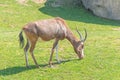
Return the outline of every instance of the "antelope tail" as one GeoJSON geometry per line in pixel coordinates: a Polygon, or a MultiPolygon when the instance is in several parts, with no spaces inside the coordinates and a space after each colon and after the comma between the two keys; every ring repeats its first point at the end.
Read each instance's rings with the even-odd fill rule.
{"type": "Polygon", "coordinates": [[[21,49],[22,48],[24,47],[24,38],[22,32],[23,32],[22,30],[19,34],[19,40],[21,49]]]}

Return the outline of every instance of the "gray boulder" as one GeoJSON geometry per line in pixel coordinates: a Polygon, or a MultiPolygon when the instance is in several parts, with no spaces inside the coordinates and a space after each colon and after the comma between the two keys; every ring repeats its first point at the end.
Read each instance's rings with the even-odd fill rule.
{"type": "Polygon", "coordinates": [[[110,19],[119,20],[120,20],[120,0],[82,0],[82,2],[86,9],[91,10],[95,15],[106,18],[110,19]]]}
{"type": "Polygon", "coordinates": [[[52,4],[53,7],[57,7],[64,6],[68,7],[79,6],[81,2],[81,0],[54,0],[52,4]]]}

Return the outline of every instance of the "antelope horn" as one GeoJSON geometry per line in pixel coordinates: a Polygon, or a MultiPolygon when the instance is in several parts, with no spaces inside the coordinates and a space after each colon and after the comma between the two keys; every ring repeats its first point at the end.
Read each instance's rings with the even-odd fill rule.
{"type": "Polygon", "coordinates": [[[82,34],[78,31],[78,28],[76,28],[76,30],[78,33],[80,37],[81,41],[84,41],[82,34]]]}
{"type": "Polygon", "coordinates": [[[85,33],[85,37],[83,41],[86,41],[87,37],[87,32],[85,28],[84,29],[85,33]]]}

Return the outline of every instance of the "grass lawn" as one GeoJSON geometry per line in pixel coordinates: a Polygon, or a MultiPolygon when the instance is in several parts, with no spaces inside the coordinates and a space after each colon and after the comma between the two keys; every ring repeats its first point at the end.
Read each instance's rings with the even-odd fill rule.
{"type": "MultiPolygon", "coordinates": [[[[15,0],[0,0],[0,80],[120,80],[120,30],[119,25],[120,27],[120,21],[116,21],[105,19],[95,16],[89,12],[85,10],[82,6],[74,8],[75,7],[60,7],[58,8],[49,6],[49,1],[45,4],[36,4],[30,1],[25,5],[20,4],[15,0]],[[20,49],[18,39],[18,35],[23,25],[24,25],[29,22],[37,20],[56,17],[57,16],[64,18],[67,23],[75,35],[78,36],[77,32],[75,30],[77,25],[80,31],[84,34],[84,32],[83,28],[86,28],[88,32],[88,37],[85,43],[85,58],[82,60],[78,60],[78,58],[73,49],[70,43],[66,40],[60,41],[59,46],[59,57],[62,62],[59,64],[54,64],[54,68],[49,68],[48,63],[49,58],[50,54],[50,50],[52,46],[53,40],[46,42],[40,40],[37,44],[34,52],[35,54],[36,59],[40,66],[40,68],[36,68],[30,55],[29,56],[29,61],[31,68],[29,69],[28,70],[25,66],[25,61],[24,56],[23,49],[20,49]]],[[[53,62],[56,63],[55,55],[54,53],[53,62]]]]}

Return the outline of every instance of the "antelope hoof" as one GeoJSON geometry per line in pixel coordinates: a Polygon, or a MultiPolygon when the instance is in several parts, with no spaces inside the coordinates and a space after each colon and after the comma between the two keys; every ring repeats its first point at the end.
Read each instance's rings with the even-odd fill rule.
{"type": "Polygon", "coordinates": [[[40,66],[38,65],[35,66],[38,68],[40,68],[40,66]]]}
{"type": "Polygon", "coordinates": [[[50,69],[51,68],[55,67],[53,65],[49,65],[50,69]]]}
{"type": "Polygon", "coordinates": [[[52,62],[49,62],[49,67],[52,68],[53,68],[52,62]]]}
{"type": "Polygon", "coordinates": [[[57,61],[58,64],[62,63],[60,62],[62,61],[57,61]]]}
{"type": "Polygon", "coordinates": [[[27,65],[26,68],[30,68],[31,67],[27,65]]]}

